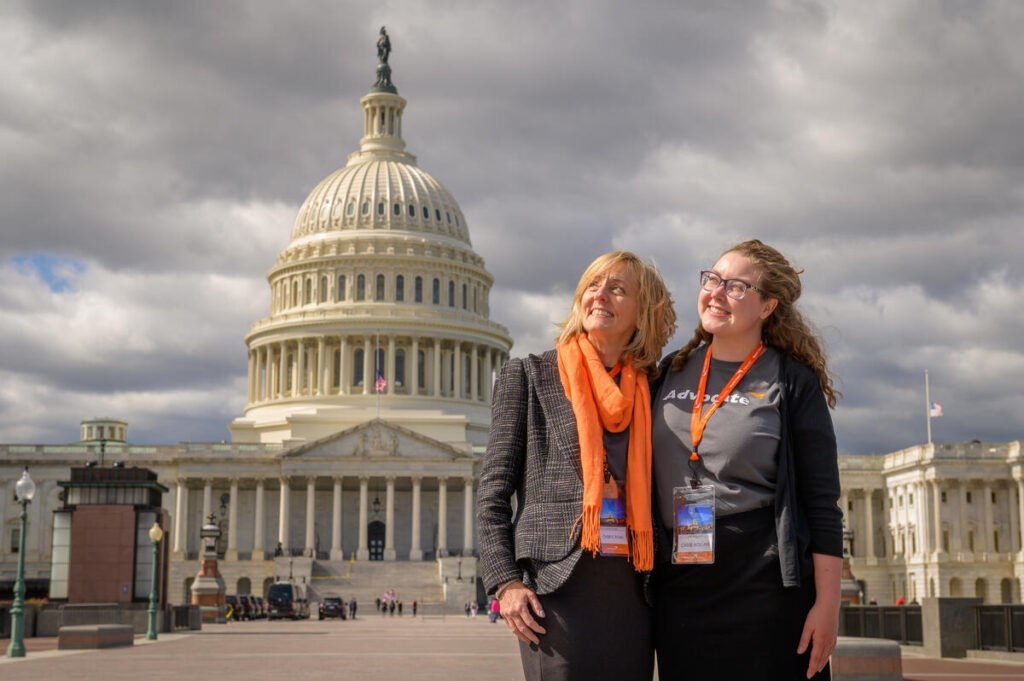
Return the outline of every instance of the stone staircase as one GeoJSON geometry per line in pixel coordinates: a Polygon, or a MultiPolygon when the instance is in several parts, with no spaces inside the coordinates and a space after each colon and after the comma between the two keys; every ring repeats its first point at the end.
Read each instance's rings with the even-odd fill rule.
{"type": "Polygon", "coordinates": [[[359,605],[358,615],[367,616],[375,615],[375,599],[383,595],[390,589],[394,589],[396,598],[403,601],[405,616],[411,615],[411,602],[416,599],[421,613],[427,614],[440,613],[445,605],[445,594],[437,562],[379,561],[337,561],[315,560],[312,565],[309,594],[311,603],[327,596],[341,596],[347,603],[354,597],[359,605]]]}

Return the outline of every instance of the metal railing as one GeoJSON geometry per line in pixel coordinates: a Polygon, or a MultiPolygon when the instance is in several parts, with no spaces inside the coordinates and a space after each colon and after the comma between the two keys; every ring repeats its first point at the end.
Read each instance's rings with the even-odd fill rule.
{"type": "Polygon", "coordinates": [[[879,638],[897,641],[905,645],[923,645],[922,613],[920,605],[893,606],[869,606],[843,606],[840,611],[840,635],[856,637],[879,638]]]}
{"type": "Polygon", "coordinates": [[[981,605],[975,607],[977,638],[977,648],[984,650],[996,650],[1020,652],[1024,651],[1024,605],[981,605]]]}

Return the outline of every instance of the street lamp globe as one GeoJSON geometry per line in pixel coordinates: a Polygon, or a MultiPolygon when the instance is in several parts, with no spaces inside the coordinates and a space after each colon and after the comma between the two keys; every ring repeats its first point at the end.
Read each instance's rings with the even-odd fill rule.
{"type": "Polygon", "coordinates": [[[150,529],[148,534],[150,539],[152,543],[158,543],[162,540],[163,536],[163,531],[158,522],[154,522],[153,526],[150,529]]]}
{"type": "Polygon", "coordinates": [[[28,472],[28,467],[25,467],[22,475],[15,485],[15,490],[16,496],[19,501],[30,501],[34,498],[36,487],[34,482],[28,472]]]}

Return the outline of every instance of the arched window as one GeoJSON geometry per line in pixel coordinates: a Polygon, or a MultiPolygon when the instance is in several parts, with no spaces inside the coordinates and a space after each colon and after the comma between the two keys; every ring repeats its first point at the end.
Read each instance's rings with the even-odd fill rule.
{"type": "Polygon", "coordinates": [[[384,202],[382,201],[378,203],[377,212],[378,215],[383,215],[384,213],[384,202]]]}
{"type": "Polygon", "coordinates": [[[404,279],[403,275],[397,275],[395,285],[395,302],[404,302],[404,279]]]}
{"type": "Polygon", "coordinates": [[[422,277],[416,276],[414,282],[414,302],[418,303],[422,303],[422,277]]]}
{"type": "Polygon", "coordinates": [[[320,293],[319,302],[323,303],[327,301],[327,296],[328,280],[326,276],[322,276],[320,283],[320,293]]]}
{"type": "Polygon", "coordinates": [[[383,301],[385,297],[385,278],[383,274],[377,274],[376,279],[375,300],[379,301],[383,301]]]}
{"type": "Polygon", "coordinates": [[[292,297],[291,306],[294,307],[298,305],[298,282],[294,281],[292,283],[292,297]]]}
{"type": "Polygon", "coordinates": [[[351,217],[354,213],[354,201],[348,204],[347,211],[347,215],[351,217]]]}
{"type": "Polygon", "coordinates": [[[395,355],[395,387],[403,387],[405,384],[405,353],[404,349],[397,349],[395,355]]]}
{"type": "Polygon", "coordinates": [[[448,285],[448,303],[449,307],[455,307],[455,288],[454,281],[449,280],[448,285]]]}
{"type": "Polygon", "coordinates": [[[363,202],[361,211],[362,215],[368,215],[369,211],[369,204],[368,200],[363,202]]]}
{"type": "Polygon", "coordinates": [[[346,275],[338,275],[338,285],[337,289],[336,296],[337,301],[341,302],[346,300],[346,275]]]}
{"type": "Polygon", "coordinates": [[[475,285],[473,288],[473,310],[475,313],[478,312],[478,290],[475,285]]]}
{"type": "Polygon", "coordinates": [[[445,215],[446,215],[447,222],[450,226],[451,222],[451,217],[450,213],[446,211],[445,215]]]}
{"type": "Polygon", "coordinates": [[[334,367],[333,380],[332,382],[334,387],[340,387],[341,365],[341,354],[340,349],[333,352],[333,363],[334,367]]]}
{"type": "Polygon", "coordinates": [[[312,292],[312,282],[311,278],[307,278],[305,282],[304,297],[304,304],[308,304],[311,302],[312,292]]]}
{"type": "Polygon", "coordinates": [[[460,226],[458,214],[456,213],[455,217],[455,221],[456,227],[458,227],[460,226]]]}
{"type": "Polygon", "coordinates": [[[365,276],[361,274],[357,276],[356,289],[356,296],[355,298],[357,301],[361,301],[365,300],[365,276]]]}
{"type": "Polygon", "coordinates": [[[364,360],[365,354],[363,348],[355,349],[353,361],[353,386],[363,386],[364,366],[364,360]]]}
{"type": "Polygon", "coordinates": [[[425,219],[429,219],[429,210],[427,206],[423,206],[423,218],[425,219]]]}
{"type": "Polygon", "coordinates": [[[463,356],[463,363],[464,365],[462,374],[463,384],[463,388],[462,393],[464,398],[468,398],[471,393],[471,385],[472,387],[471,378],[471,355],[467,354],[463,356]]]}
{"type": "Polygon", "coordinates": [[[462,286],[462,308],[467,310],[467,302],[468,298],[467,291],[467,284],[464,283],[462,286]]]}
{"type": "Polygon", "coordinates": [[[433,304],[437,305],[440,304],[440,284],[439,279],[435,278],[433,279],[432,300],[433,304]]]}
{"type": "Polygon", "coordinates": [[[395,216],[399,216],[401,213],[401,208],[399,203],[395,202],[393,205],[393,212],[395,216]]]}
{"type": "Polygon", "coordinates": [[[437,221],[441,222],[441,214],[439,209],[435,209],[435,213],[437,221]]]}
{"type": "Polygon", "coordinates": [[[415,217],[415,208],[414,204],[410,204],[409,203],[408,208],[409,217],[415,217]]]}

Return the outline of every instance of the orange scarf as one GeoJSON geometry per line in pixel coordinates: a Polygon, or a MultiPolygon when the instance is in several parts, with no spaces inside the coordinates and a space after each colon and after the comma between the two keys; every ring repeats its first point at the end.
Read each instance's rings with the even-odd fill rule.
{"type": "Polygon", "coordinates": [[[616,385],[585,333],[557,347],[558,365],[562,384],[575,416],[580,447],[584,490],[582,514],[577,522],[582,522],[581,546],[596,554],[600,547],[599,526],[606,455],[603,445],[603,431],[620,432],[631,426],[627,455],[626,504],[627,526],[630,532],[633,564],[637,570],[651,570],[653,566],[653,535],[651,519],[651,419],[649,390],[646,374],[637,371],[628,360],[623,364],[620,385],[616,385]]]}

